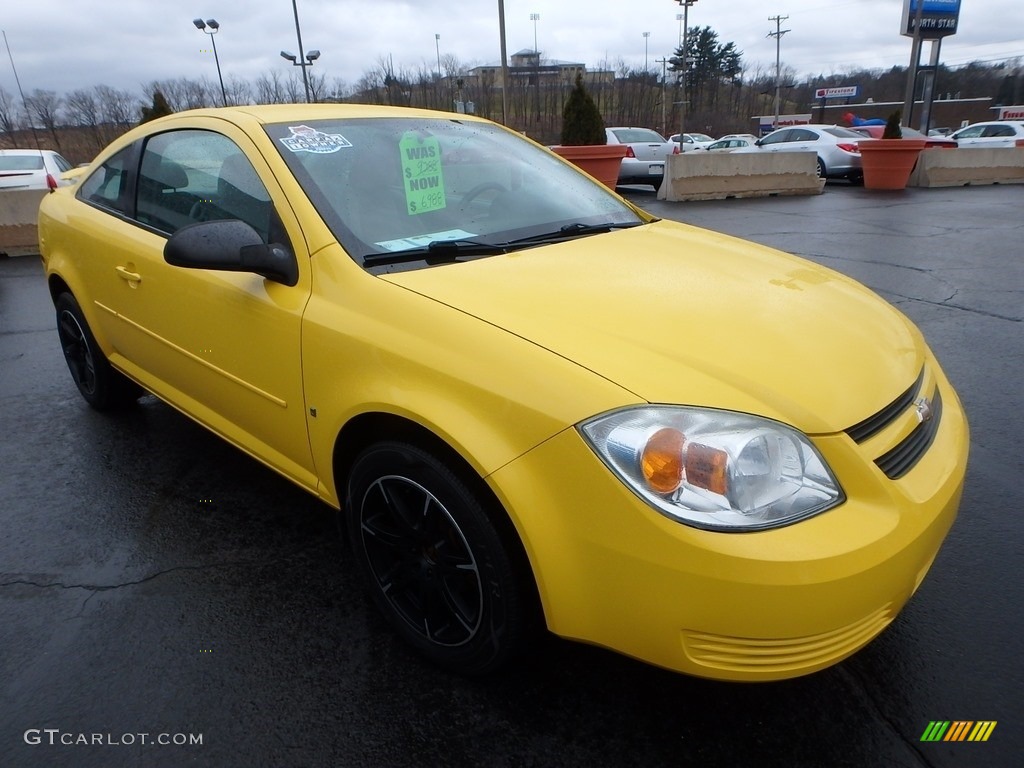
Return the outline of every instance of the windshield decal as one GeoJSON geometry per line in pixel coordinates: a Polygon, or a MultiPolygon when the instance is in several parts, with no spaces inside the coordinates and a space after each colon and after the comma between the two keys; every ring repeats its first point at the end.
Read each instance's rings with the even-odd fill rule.
{"type": "Polygon", "coordinates": [[[475,234],[459,229],[455,229],[442,232],[433,233],[386,241],[377,242],[375,245],[387,251],[399,251],[427,247],[431,242],[440,241],[461,240],[475,237],[475,234]]]}
{"type": "Polygon", "coordinates": [[[303,152],[310,152],[318,154],[327,154],[336,152],[343,148],[353,147],[351,143],[340,134],[327,134],[305,125],[296,126],[289,126],[292,136],[279,139],[292,153],[303,152]]]}
{"type": "Polygon", "coordinates": [[[438,138],[415,131],[406,131],[399,142],[408,215],[415,215],[446,208],[445,190],[441,165],[441,150],[438,138]]]}

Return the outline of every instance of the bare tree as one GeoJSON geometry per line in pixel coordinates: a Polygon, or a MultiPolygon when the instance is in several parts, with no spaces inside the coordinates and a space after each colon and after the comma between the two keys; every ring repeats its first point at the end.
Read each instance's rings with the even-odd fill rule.
{"type": "Polygon", "coordinates": [[[267,73],[263,73],[257,78],[255,86],[255,99],[258,104],[271,104],[284,103],[287,99],[285,86],[283,85],[281,73],[279,69],[274,69],[267,73]]]}
{"type": "Polygon", "coordinates": [[[14,132],[19,128],[19,111],[12,96],[4,89],[0,86],[0,134],[2,134],[5,140],[10,142],[14,146],[14,132]]]}
{"type": "Polygon", "coordinates": [[[53,139],[57,149],[62,148],[57,130],[57,126],[63,101],[54,91],[35,89],[30,96],[26,97],[26,106],[31,120],[48,131],[53,139]]]}
{"type": "Polygon", "coordinates": [[[81,128],[91,141],[97,151],[102,149],[105,143],[101,128],[100,109],[95,89],[80,89],[69,92],[64,99],[64,111],[66,118],[71,125],[81,128]]]}
{"type": "Polygon", "coordinates": [[[105,126],[105,140],[108,142],[121,133],[127,130],[137,122],[140,106],[139,98],[126,91],[117,89],[104,85],[98,85],[95,89],[101,124],[105,126]]]}
{"type": "MultiPolygon", "coordinates": [[[[230,105],[246,105],[254,101],[253,88],[251,84],[248,80],[242,80],[231,74],[225,86],[225,91],[227,95],[227,103],[230,105]]],[[[215,105],[220,106],[222,101],[217,100],[215,105]]]]}

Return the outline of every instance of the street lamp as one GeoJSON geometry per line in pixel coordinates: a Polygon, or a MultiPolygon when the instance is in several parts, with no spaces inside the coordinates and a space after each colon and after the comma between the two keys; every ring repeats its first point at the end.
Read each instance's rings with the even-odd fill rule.
{"type": "Polygon", "coordinates": [[[224,107],[227,107],[227,99],[217,52],[215,40],[215,35],[219,29],[219,23],[214,19],[208,19],[204,22],[200,17],[193,20],[194,26],[200,31],[210,35],[216,63],[224,107]]]}
{"type": "MultiPolygon", "coordinates": [[[[307,104],[311,101],[310,88],[308,76],[306,70],[320,55],[320,50],[311,50],[306,53],[304,61],[297,60],[299,57],[285,51],[281,51],[280,55],[284,58],[291,61],[294,66],[301,66],[307,104]]],[[[301,58],[303,49],[296,0],[292,0],[299,54],[301,58]]]]}
{"type": "Polygon", "coordinates": [[[534,29],[534,52],[538,54],[538,63],[539,61],[539,54],[537,40],[537,23],[540,18],[540,13],[530,13],[530,19],[533,23],[534,29]]]}
{"type": "Polygon", "coordinates": [[[441,63],[439,51],[439,46],[440,34],[435,32],[435,45],[437,57],[438,79],[440,82],[441,78],[441,63]]]}
{"type": "Polygon", "coordinates": [[[295,66],[302,67],[303,78],[307,103],[311,102],[310,93],[310,88],[306,68],[312,65],[315,60],[319,58],[321,54],[319,50],[314,49],[307,52],[304,61],[300,61],[296,55],[287,51],[281,51],[280,56],[285,59],[290,61],[295,66]]]}
{"type": "Polygon", "coordinates": [[[648,70],[648,40],[651,32],[642,32],[645,42],[645,61],[644,72],[646,73],[648,70]]]}
{"type": "Polygon", "coordinates": [[[680,45],[682,44],[683,30],[683,24],[684,14],[676,14],[676,19],[679,23],[679,31],[678,44],[680,45]]]}

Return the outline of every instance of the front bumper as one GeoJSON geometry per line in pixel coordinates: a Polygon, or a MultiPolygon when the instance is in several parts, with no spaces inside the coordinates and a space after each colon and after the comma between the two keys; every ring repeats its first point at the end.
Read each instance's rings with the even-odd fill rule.
{"type": "Polygon", "coordinates": [[[848,500],[839,507],[787,527],[762,532],[725,533],[697,530],[660,515],[643,502],[611,474],[574,429],[566,430],[488,478],[518,527],[532,563],[549,628],[560,636],[600,645],[668,669],[710,678],[755,681],[793,677],[828,667],[861,648],[891,622],[922,581],[956,515],[961,495],[969,441],[966,421],[959,400],[936,366],[933,380],[944,401],[943,419],[928,450],[905,476],[892,481],[873,463],[875,447],[856,444],[844,433],[813,438],[845,489],[848,500]]]}

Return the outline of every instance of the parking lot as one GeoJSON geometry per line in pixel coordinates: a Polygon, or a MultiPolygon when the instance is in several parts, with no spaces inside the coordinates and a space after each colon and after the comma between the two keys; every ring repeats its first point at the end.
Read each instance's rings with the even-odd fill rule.
{"type": "MultiPolygon", "coordinates": [[[[92,412],[82,401],[64,364],[38,257],[0,258],[0,725],[0,766],[495,766],[1012,766],[1023,753],[1024,580],[1017,565],[1024,526],[1021,389],[1024,378],[1024,185],[875,192],[832,181],[823,195],[665,204],[650,191],[624,191],[631,200],[654,214],[761,242],[839,270],[865,283],[907,314],[923,331],[963,401],[971,424],[971,457],[960,515],[923,586],[897,620],[867,648],[834,668],[794,681],[754,685],[724,684],[676,675],[597,649],[551,638],[522,666],[486,680],[452,677],[421,662],[391,633],[363,595],[327,508],[152,397],[114,416],[92,412]],[[997,721],[986,742],[923,742],[931,721],[997,721]]],[[[815,365],[811,349],[792,365],[815,365]]]]}

